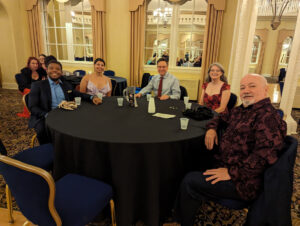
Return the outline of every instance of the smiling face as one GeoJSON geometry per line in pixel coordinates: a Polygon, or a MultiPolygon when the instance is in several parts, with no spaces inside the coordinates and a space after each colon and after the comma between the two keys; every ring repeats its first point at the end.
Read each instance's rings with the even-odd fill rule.
{"type": "Polygon", "coordinates": [[[39,65],[37,60],[33,59],[32,59],[29,64],[29,68],[33,71],[36,71],[38,69],[39,65]]]}
{"type": "Polygon", "coordinates": [[[105,64],[101,61],[97,61],[94,65],[94,71],[97,73],[103,73],[105,69],[105,64]]]}
{"type": "Polygon", "coordinates": [[[240,85],[240,97],[243,103],[244,107],[246,107],[255,103],[267,97],[268,88],[267,85],[266,80],[262,77],[258,75],[246,75],[246,76],[242,78],[240,85]]]}
{"type": "Polygon", "coordinates": [[[54,81],[56,81],[61,77],[62,73],[62,69],[60,65],[56,63],[50,63],[47,68],[47,75],[54,81]]]}
{"type": "Polygon", "coordinates": [[[167,73],[168,69],[168,65],[166,61],[161,61],[160,62],[159,61],[157,65],[158,73],[161,75],[159,76],[163,76],[167,73]]]}
{"type": "Polygon", "coordinates": [[[40,63],[43,64],[45,59],[46,58],[42,55],[40,55],[39,58],[40,63]]]}
{"type": "Polygon", "coordinates": [[[212,80],[220,80],[220,78],[223,74],[222,70],[218,66],[214,65],[210,68],[209,73],[209,75],[212,80]]]}

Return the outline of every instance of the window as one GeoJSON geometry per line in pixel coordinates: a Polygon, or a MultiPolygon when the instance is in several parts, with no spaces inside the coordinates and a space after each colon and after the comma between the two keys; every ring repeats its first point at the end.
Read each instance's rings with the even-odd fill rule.
{"type": "Polygon", "coordinates": [[[288,65],[289,61],[289,59],[291,51],[292,44],[293,38],[291,37],[287,37],[284,41],[282,45],[282,49],[280,59],[280,66],[285,67],[288,65]]]}
{"type": "Polygon", "coordinates": [[[59,61],[93,61],[92,19],[91,18],[91,8],[89,0],[42,0],[42,8],[43,28],[45,40],[45,48],[48,55],[54,55],[59,61]]]}
{"type": "Polygon", "coordinates": [[[253,42],[252,51],[251,62],[249,63],[253,64],[257,64],[258,62],[259,57],[260,53],[261,45],[261,40],[259,36],[255,35],[254,38],[253,42]]]}
{"type": "Polygon", "coordinates": [[[203,44],[204,36],[207,5],[206,0],[188,0],[190,1],[183,0],[176,4],[169,0],[150,0],[147,5],[147,11],[145,33],[145,48],[144,63],[147,65],[155,65],[157,61],[160,57],[168,58],[170,67],[174,67],[178,66],[185,67],[201,67],[202,58],[203,44]]]}

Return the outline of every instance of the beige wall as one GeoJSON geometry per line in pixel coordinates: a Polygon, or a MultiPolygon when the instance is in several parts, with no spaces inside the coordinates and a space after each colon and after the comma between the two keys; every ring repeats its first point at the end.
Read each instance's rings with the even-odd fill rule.
{"type": "MultiPolygon", "coordinates": [[[[256,25],[256,29],[264,29],[264,28],[268,29],[268,38],[266,43],[266,47],[264,56],[262,70],[261,74],[271,74],[271,76],[273,72],[274,60],[276,50],[278,34],[279,30],[284,29],[291,30],[295,30],[296,21],[296,17],[294,20],[283,20],[277,29],[278,30],[272,30],[272,29],[270,25],[270,20],[258,20],[256,25]]],[[[273,75],[276,76],[278,75],[273,75]]]]}
{"type": "Polygon", "coordinates": [[[0,0],[0,41],[0,64],[1,72],[0,72],[2,83],[2,88],[17,88],[15,81],[14,75],[19,72],[21,68],[25,66],[28,57],[30,53],[30,44],[29,39],[27,18],[24,6],[24,1],[20,0],[9,1],[5,0],[0,0]]]}
{"type": "Polygon", "coordinates": [[[129,79],[130,63],[130,15],[128,3],[128,0],[110,0],[106,1],[107,11],[107,37],[107,68],[115,71],[117,76],[125,77],[125,78],[129,79]]]}

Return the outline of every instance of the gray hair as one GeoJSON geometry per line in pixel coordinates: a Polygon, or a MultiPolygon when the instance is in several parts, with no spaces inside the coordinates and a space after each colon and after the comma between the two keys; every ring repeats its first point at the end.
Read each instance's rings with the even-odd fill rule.
{"type": "Polygon", "coordinates": [[[206,82],[210,82],[213,80],[210,77],[209,73],[210,73],[212,67],[215,66],[216,66],[221,70],[222,74],[220,78],[220,80],[226,83],[228,83],[227,78],[225,76],[225,72],[224,68],[220,63],[216,62],[214,63],[213,63],[209,66],[207,75],[206,80],[206,82]]]}

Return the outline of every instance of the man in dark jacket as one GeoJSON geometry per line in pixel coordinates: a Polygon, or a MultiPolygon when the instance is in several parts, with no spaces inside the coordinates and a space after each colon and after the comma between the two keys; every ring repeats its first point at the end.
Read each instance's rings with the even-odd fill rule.
{"type": "Polygon", "coordinates": [[[45,126],[45,119],[50,111],[58,106],[62,100],[70,101],[74,99],[74,97],[81,97],[83,100],[92,102],[96,105],[102,103],[102,100],[95,96],[92,96],[87,94],[81,93],[73,89],[72,85],[63,79],[62,74],[62,66],[60,62],[56,61],[50,61],[47,67],[47,73],[48,79],[37,82],[32,85],[31,90],[29,94],[29,109],[31,113],[29,124],[29,128],[34,128],[37,134],[38,139],[40,144],[42,144],[50,142],[50,138],[47,133],[45,126]]]}
{"type": "Polygon", "coordinates": [[[205,144],[208,150],[212,150],[215,143],[218,144],[218,140],[216,130],[220,124],[227,126],[220,142],[219,150],[215,156],[214,166],[210,169],[203,172],[192,172],[186,175],[182,183],[178,197],[176,210],[183,226],[188,226],[193,225],[193,220],[197,209],[203,201],[211,199],[215,200],[222,199],[232,199],[248,201],[252,201],[258,196],[262,189],[264,172],[266,168],[276,162],[284,144],[284,139],[286,135],[286,125],[272,105],[269,98],[267,98],[267,83],[265,78],[259,75],[249,74],[244,77],[241,81],[240,88],[240,97],[242,101],[242,105],[233,109],[228,113],[220,115],[207,124],[207,130],[205,138],[205,144]]]}

